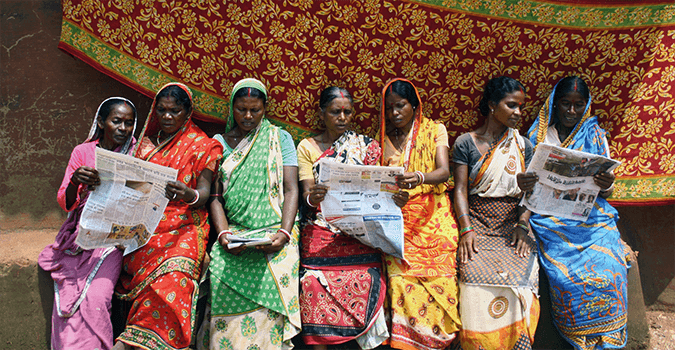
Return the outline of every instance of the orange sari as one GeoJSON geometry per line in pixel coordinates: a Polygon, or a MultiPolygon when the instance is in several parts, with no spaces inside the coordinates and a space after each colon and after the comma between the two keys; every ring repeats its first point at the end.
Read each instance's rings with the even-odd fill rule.
{"type": "MultiPolygon", "coordinates": [[[[209,229],[206,207],[192,208],[187,203],[173,201],[168,204],[163,217],[149,242],[143,247],[124,257],[122,274],[117,287],[117,293],[121,299],[133,301],[125,330],[117,339],[127,344],[147,349],[188,349],[195,321],[194,315],[201,265],[205,255],[209,229]]],[[[191,188],[196,188],[198,179],[204,169],[214,170],[218,161],[222,156],[222,146],[208,136],[188,118],[184,126],[171,138],[156,147],[147,136],[156,135],[159,129],[154,113],[155,101],[143,131],[135,156],[153,163],[178,169],[178,179],[191,188]]]]}

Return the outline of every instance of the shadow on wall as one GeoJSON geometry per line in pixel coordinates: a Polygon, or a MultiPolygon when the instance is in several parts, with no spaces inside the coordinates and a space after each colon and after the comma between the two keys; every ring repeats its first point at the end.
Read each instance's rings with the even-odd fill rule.
{"type": "Polygon", "coordinates": [[[617,207],[620,214],[619,229],[627,242],[638,254],[645,304],[648,308],[664,310],[675,311],[675,205],[654,207],[617,207]]]}
{"type": "Polygon", "coordinates": [[[0,152],[4,160],[0,163],[0,219],[16,219],[18,227],[3,225],[3,229],[44,227],[44,218],[61,212],[55,199],[71,150],[85,139],[97,108],[102,101],[111,96],[125,96],[136,104],[140,122],[144,121],[152,100],[97,71],[83,62],[64,53],[57,49],[61,28],[61,5],[59,0],[2,0],[0,4],[0,44],[4,49],[0,51],[0,125],[0,152]]]}

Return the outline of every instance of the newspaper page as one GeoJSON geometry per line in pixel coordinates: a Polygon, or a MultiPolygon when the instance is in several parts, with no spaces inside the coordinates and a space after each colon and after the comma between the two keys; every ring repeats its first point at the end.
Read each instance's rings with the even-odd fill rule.
{"type": "Polygon", "coordinates": [[[564,218],[577,220],[585,222],[588,218],[600,189],[594,182],[593,176],[599,173],[615,169],[621,162],[597,155],[546,144],[540,144],[537,148],[527,171],[536,173],[539,178],[532,191],[525,193],[520,203],[532,211],[542,215],[553,215],[564,218]]]}
{"type": "Polygon", "coordinates": [[[81,247],[87,249],[120,245],[125,247],[125,255],[139,248],[147,243],[160,221],[169,200],[165,196],[165,188],[168,181],[176,180],[178,170],[144,161],[127,155],[96,148],[96,166],[101,182],[90,194],[82,213],[79,224],[79,232],[75,242],[81,247]]]}
{"type": "Polygon", "coordinates": [[[403,174],[403,167],[392,167],[349,165],[333,162],[323,158],[319,164],[319,183],[328,186],[328,191],[321,205],[322,212],[327,221],[345,233],[357,239],[368,246],[376,248],[392,256],[404,259],[404,242],[403,219],[401,210],[394,202],[392,197],[399,189],[396,183],[395,176],[403,174]]]}

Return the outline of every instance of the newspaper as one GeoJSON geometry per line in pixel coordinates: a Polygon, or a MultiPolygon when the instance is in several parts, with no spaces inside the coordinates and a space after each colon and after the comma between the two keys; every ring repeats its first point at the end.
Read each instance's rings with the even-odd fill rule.
{"type": "Polygon", "coordinates": [[[392,197],[399,189],[396,183],[395,176],[403,174],[403,167],[390,167],[351,165],[337,163],[323,158],[319,164],[319,183],[328,186],[328,191],[321,205],[322,212],[327,221],[348,235],[371,247],[379,249],[383,252],[398,258],[404,259],[404,242],[403,219],[401,210],[394,202],[392,197]]]}
{"type": "Polygon", "coordinates": [[[277,232],[277,229],[265,228],[260,228],[262,229],[252,230],[246,233],[244,229],[232,233],[235,233],[227,236],[227,240],[231,243],[228,243],[228,249],[233,249],[241,246],[252,247],[262,245],[271,245],[272,242],[269,236],[277,232]],[[261,238],[251,238],[247,236],[252,236],[265,230],[265,237],[261,238]]]}
{"type": "Polygon", "coordinates": [[[101,182],[90,194],[83,210],[79,223],[79,232],[75,242],[81,247],[87,249],[120,245],[125,247],[125,255],[139,248],[147,243],[159,223],[169,201],[165,195],[165,188],[168,181],[177,180],[177,170],[148,162],[126,155],[96,148],[96,166],[101,182]]]}
{"type": "Polygon", "coordinates": [[[578,220],[585,222],[588,218],[600,189],[594,182],[593,176],[599,173],[614,170],[621,162],[602,156],[540,143],[527,170],[537,174],[539,178],[532,191],[525,193],[520,203],[532,211],[542,215],[553,215],[563,218],[578,220]]]}

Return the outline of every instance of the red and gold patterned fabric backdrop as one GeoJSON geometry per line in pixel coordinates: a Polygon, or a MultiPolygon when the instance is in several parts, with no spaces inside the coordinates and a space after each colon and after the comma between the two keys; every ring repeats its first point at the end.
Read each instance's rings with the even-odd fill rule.
{"type": "Polygon", "coordinates": [[[609,134],[613,157],[622,161],[612,201],[615,205],[663,204],[675,202],[675,104],[672,85],[675,80],[675,6],[672,1],[504,0],[385,1],[371,0],[237,0],[158,0],[63,0],[63,21],[60,48],[151,97],[165,82],[179,81],[189,85],[195,92],[195,109],[202,120],[222,122],[228,113],[228,96],[234,83],[245,76],[261,79],[270,89],[268,117],[291,132],[296,141],[318,131],[317,111],[319,91],[332,84],[348,88],[354,96],[357,110],[356,131],[372,135],[376,134],[381,88],[392,77],[406,77],[420,89],[426,115],[447,125],[451,142],[459,135],[480,125],[477,108],[484,83],[493,76],[506,75],[519,79],[529,90],[521,132],[525,132],[557,80],[572,73],[581,76],[591,87],[593,111],[609,134]]]}

